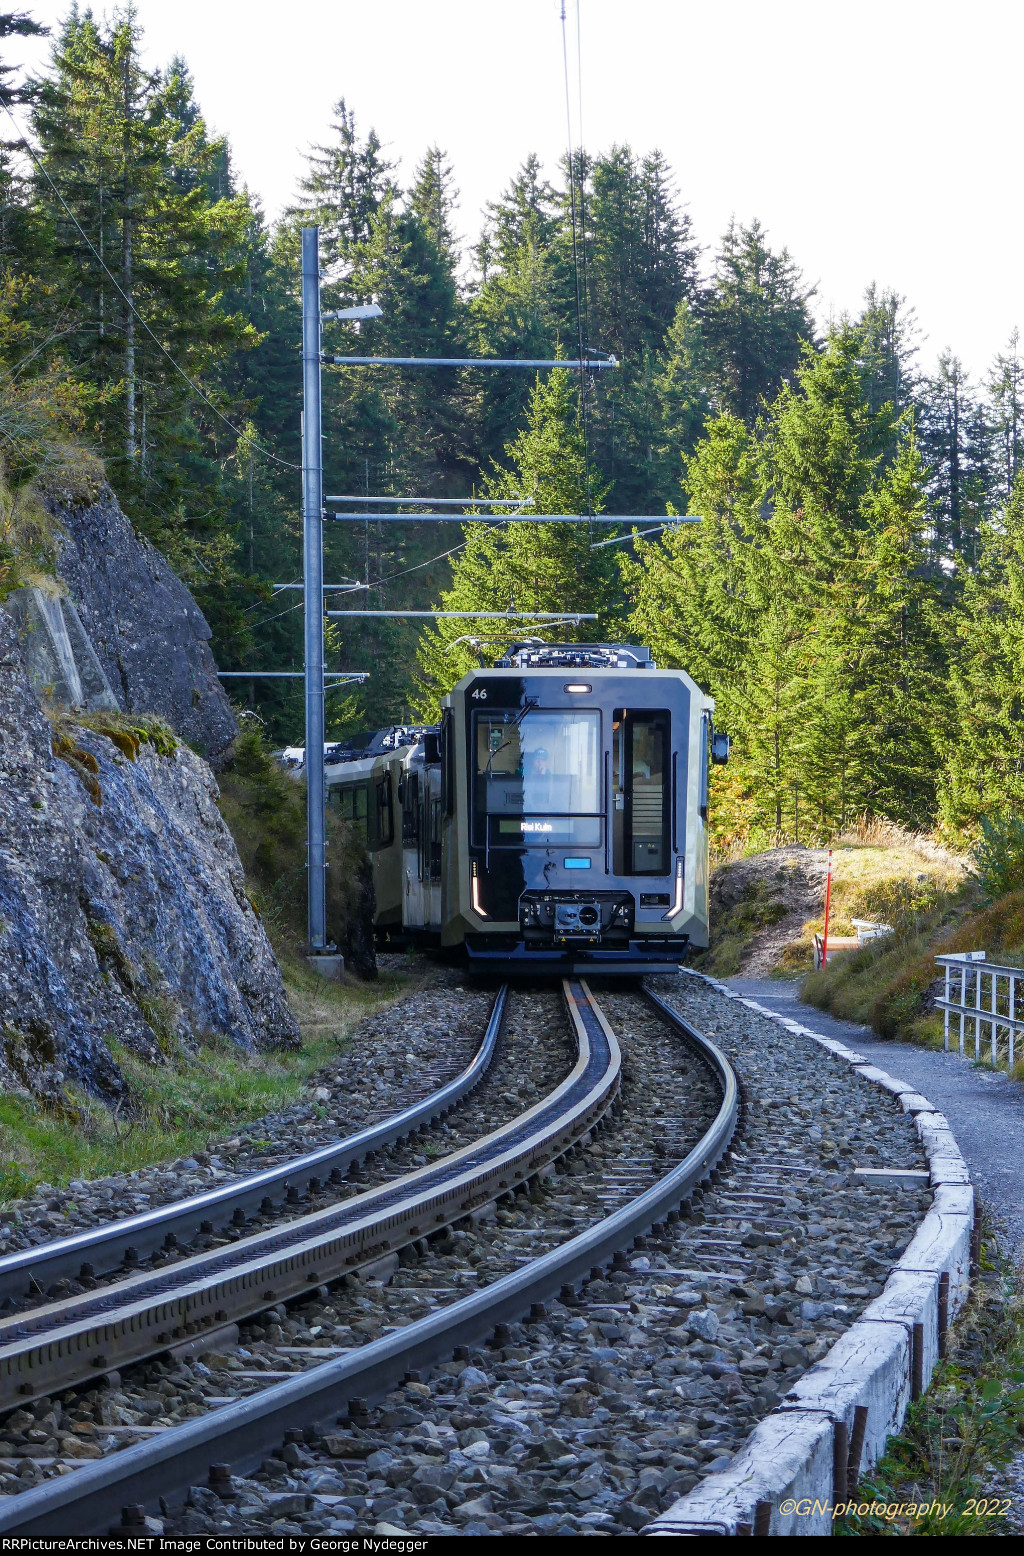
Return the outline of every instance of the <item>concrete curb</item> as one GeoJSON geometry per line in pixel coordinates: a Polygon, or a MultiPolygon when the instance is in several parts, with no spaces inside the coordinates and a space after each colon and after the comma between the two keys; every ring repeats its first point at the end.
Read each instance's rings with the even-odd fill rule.
{"type": "Polygon", "coordinates": [[[774,1411],[759,1423],[727,1469],[710,1476],[640,1531],[644,1535],[727,1535],[818,1536],[831,1534],[834,1507],[855,1494],[858,1477],[883,1455],[887,1439],[901,1429],[909,1402],[927,1387],[944,1345],[945,1329],[968,1299],[975,1206],[969,1173],[945,1117],[911,1086],[895,1078],[837,1040],[824,1037],[701,974],[689,973],[730,999],[815,1042],[849,1064],[860,1076],[892,1092],[914,1121],[926,1156],[934,1198],[911,1243],[890,1273],[883,1291],[819,1361],[802,1376],[774,1411]]]}

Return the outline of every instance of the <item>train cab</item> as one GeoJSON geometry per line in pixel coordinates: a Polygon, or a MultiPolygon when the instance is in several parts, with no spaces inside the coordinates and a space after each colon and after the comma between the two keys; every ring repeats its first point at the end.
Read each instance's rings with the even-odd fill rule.
{"type": "MultiPolygon", "coordinates": [[[[444,701],[441,727],[443,824],[442,943],[464,944],[470,964],[502,970],[624,972],[675,970],[690,945],[707,946],[708,762],[712,755],[713,703],[682,670],[657,670],[646,649],[631,645],[520,645],[491,669],[475,670],[463,678],[444,701]]],[[[726,748],[720,735],[714,751],[720,760],[726,748]]]]}

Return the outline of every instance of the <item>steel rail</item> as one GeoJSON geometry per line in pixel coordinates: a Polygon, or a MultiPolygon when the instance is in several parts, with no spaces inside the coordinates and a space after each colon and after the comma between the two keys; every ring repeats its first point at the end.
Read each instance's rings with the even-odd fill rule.
{"type": "MultiPolygon", "coordinates": [[[[707,1179],[730,1145],[740,1116],[736,1075],[723,1052],[656,995],[644,992],[656,1009],[711,1066],[723,1091],[716,1119],[685,1159],[642,1195],[566,1243],[485,1288],[356,1351],[111,1456],[44,1483],[0,1505],[0,1535],[49,1536],[107,1531],[126,1501],[156,1510],[159,1498],[176,1498],[190,1485],[204,1483],[211,1462],[229,1462],[239,1474],[249,1472],[281,1441],[286,1430],[300,1423],[326,1425],[340,1417],[350,1399],[379,1400],[401,1382],[407,1370],[428,1369],[449,1356],[456,1344],[479,1344],[489,1337],[497,1325],[522,1319],[533,1304],[580,1280],[673,1212],[701,1181],[707,1179]]],[[[569,991],[574,1020],[615,1040],[600,1009],[585,983],[574,981],[569,991]]]]}
{"type": "Polygon", "coordinates": [[[491,1065],[505,1017],[508,989],[507,983],[497,993],[481,1045],[468,1066],[459,1075],[421,1101],[356,1134],[270,1168],[200,1194],[0,1258],[0,1299],[40,1294],[60,1279],[79,1279],[84,1262],[92,1266],[91,1274],[107,1273],[120,1267],[127,1249],[135,1249],[140,1257],[163,1248],[169,1236],[188,1242],[204,1230],[203,1223],[219,1215],[229,1222],[232,1215],[266,1208],[264,1201],[285,1202],[290,1191],[308,1192],[310,1179],[339,1178],[369,1155],[416,1132],[446,1113],[474,1089],[491,1065]]]}
{"type": "Polygon", "coordinates": [[[599,1120],[618,1092],[622,1058],[611,1032],[581,1024],[567,992],[579,1057],[567,1076],[547,1096],[508,1123],[443,1158],[351,1198],[176,1263],[127,1277],[103,1288],[46,1305],[0,1321],[0,1399],[37,1398],[155,1354],[300,1295],[397,1250],[464,1216],[526,1179],[560,1155],[599,1120]]]}

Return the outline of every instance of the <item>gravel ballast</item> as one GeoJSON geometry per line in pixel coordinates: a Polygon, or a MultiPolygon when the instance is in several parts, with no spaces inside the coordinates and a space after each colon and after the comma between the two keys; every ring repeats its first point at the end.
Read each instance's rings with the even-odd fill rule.
{"type": "MultiPolygon", "coordinates": [[[[706,1474],[726,1466],[751,1428],[877,1294],[931,1201],[929,1192],[871,1185],[853,1175],[859,1166],[924,1167],[916,1132],[894,1099],[812,1044],[690,978],[662,981],[660,991],[725,1050],[743,1078],[750,1112],[718,1185],[695,1197],[692,1213],[585,1285],[578,1303],[552,1303],[542,1318],[510,1326],[497,1345],[458,1356],[426,1380],[413,1379],[374,1409],[308,1441],[288,1443],[226,1502],[197,1487],[190,1507],[165,1521],[173,1535],[235,1529],[279,1533],[633,1533],[706,1474]]],[[[599,995],[627,1054],[643,1048],[630,1034],[644,1024],[635,997],[612,993],[599,995]]],[[[328,1308],[310,1304],[289,1314],[281,1333],[312,1335],[328,1308]]],[[[568,1218],[580,1224],[570,1185],[558,1180],[568,1218]]],[[[665,1134],[677,1123],[678,1097],[659,1122],[665,1134]]],[[[621,1124],[597,1139],[607,1153],[621,1124]]],[[[490,1235],[499,1240],[508,1211],[502,1210],[490,1235]]],[[[626,1170],[605,1158],[603,1177],[626,1170]]],[[[333,1293],[335,1322],[347,1297],[333,1293]]],[[[641,1103],[625,1099],[624,1120],[641,1103]]],[[[210,1382],[223,1375],[210,1361],[210,1382]]]]}

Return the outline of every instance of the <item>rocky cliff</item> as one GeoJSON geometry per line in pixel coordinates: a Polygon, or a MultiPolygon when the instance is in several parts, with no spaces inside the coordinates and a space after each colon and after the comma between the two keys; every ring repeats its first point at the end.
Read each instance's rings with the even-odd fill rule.
{"type": "Polygon", "coordinates": [[[78,611],[55,593],[22,590],[0,608],[0,1086],[57,1097],[69,1081],[115,1098],[124,1088],[115,1057],[118,1042],[154,1060],[175,1043],[190,1045],[205,1033],[223,1033],[249,1049],[297,1037],[275,957],[244,888],[244,875],[235,846],[217,807],[217,786],[209,766],[166,727],[218,754],[234,734],[234,719],[218,684],[205,622],[188,593],[155,550],[138,541],[112,496],[89,509],[61,511],[61,572],[78,611]],[[53,675],[77,678],[90,712],[55,706],[53,675]]]}
{"type": "Polygon", "coordinates": [[[126,711],[156,714],[166,720],[183,740],[188,741],[216,765],[237,732],[236,721],[218,677],[209,642],[211,631],[192,597],[160,552],[136,535],[110,488],[104,488],[96,502],[79,506],[50,505],[57,527],[57,575],[67,590],[119,706],[126,711]]]}

